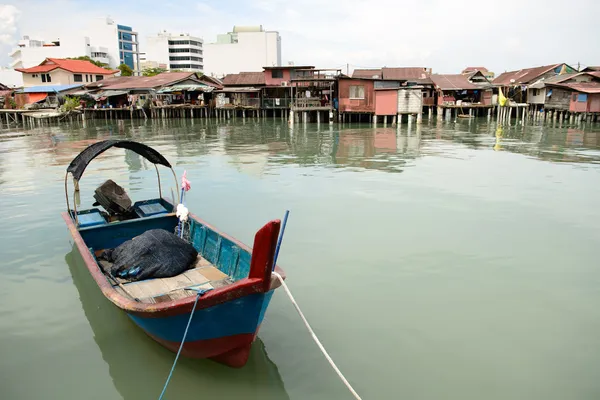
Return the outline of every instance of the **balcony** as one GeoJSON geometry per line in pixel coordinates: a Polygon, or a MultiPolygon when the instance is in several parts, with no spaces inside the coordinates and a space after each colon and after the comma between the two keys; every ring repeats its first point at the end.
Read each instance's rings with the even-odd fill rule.
{"type": "Polygon", "coordinates": [[[304,81],[336,81],[341,74],[341,70],[337,69],[298,69],[292,72],[294,72],[291,77],[291,82],[304,81]]]}
{"type": "Polygon", "coordinates": [[[424,101],[422,102],[423,106],[435,106],[434,97],[424,97],[422,100],[424,101]]]}
{"type": "Polygon", "coordinates": [[[308,111],[312,110],[316,111],[323,110],[330,110],[333,108],[329,102],[323,102],[317,98],[299,98],[294,101],[291,106],[291,109],[295,111],[308,111]]]}
{"type": "Polygon", "coordinates": [[[217,100],[216,108],[229,109],[259,109],[261,103],[259,98],[226,98],[221,104],[219,100],[217,100]]]}
{"type": "Polygon", "coordinates": [[[292,101],[291,99],[287,98],[263,98],[262,101],[262,108],[265,109],[287,109],[289,108],[292,101]]]}

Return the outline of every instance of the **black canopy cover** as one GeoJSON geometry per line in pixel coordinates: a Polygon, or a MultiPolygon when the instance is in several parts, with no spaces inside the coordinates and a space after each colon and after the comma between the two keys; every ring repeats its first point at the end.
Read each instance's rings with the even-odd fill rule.
{"type": "Polygon", "coordinates": [[[71,172],[74,178],[79,181],[89,163],[96,157],[105,151],[112,147],[128,149],[144,157],[151,162],[155,164],[159,164],[171,168],[171,165],[166,158],[157,151],[150,147],[138,142],[127,140],[105,140],[93,144],[86,148],[80,154],[74,158],[67,168],[67,172],[71,172]]]}

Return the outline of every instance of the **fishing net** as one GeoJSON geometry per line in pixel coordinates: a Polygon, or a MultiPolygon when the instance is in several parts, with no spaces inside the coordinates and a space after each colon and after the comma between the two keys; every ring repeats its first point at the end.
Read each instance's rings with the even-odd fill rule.
{"type": "Polygon", "coordinates": [[[195,261],[198,254],[195,248],[185,240],[170,232],[160,229],[152,229],[126,242],[113,249],[105,250],[101,257],[113,263],[110,269],[111,275],[132,281],[137,281],[147,279],[173,277],[186,271],[195,261]]]}

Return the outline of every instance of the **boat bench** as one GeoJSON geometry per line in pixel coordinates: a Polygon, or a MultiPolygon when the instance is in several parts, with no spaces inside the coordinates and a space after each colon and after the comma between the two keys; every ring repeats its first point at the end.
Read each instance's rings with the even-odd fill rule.
{"type": "MultiPolygon", "coordinates": [[[[196,289],[210,290],[232,284],[233,280],[227,275],[214,266],[204,258],[199,255],[193,267],[178,275],[168,278],[156,278],[133,282],[114,277],[111,277],[114,289],[125,297],[129,297],[143,303],[157,303],[176,300],[196,295],[196,289]]],[[[109,271],[112,265],[109,261],[99,259],[98,262],[104,271],[109,271]]]]}

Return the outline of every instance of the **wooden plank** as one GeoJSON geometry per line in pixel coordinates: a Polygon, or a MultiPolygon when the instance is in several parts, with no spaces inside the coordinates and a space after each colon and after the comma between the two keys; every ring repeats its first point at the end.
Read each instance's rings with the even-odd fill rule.
{"type": "Polygon", "coordinates": [[[162,283],[168,288],[167,292],[169,292],[189,286],[193,283],[185,274],[181,274],[174,277],[168,278],[162,278],[162,283]]]}
{"type": "Polygon", "coordinates": [[[197,271],[198,271],[204,276],[211,281],[218,281],[223,279],[228,278],[228,275],[222,272],[215,267],[213,266],[209,266],[211,267],[206,267],[198,268],[197,271]]]}
{"type": "Polygon", "coordinates": [[[210,280],[200,273],[197,269],[192,269],[194,270],[189,270],[184,273],[185,276],[194,284],[200,284],[208,282],[210,280]]]}
{"type": "Polygon", "coordinates": [[[170,291],[169,287],[163,282],[163,279],[152,279],[143,281],[132,283],[125,285],[126,290],[132,295],[136,297],[141,299],[145,298],[158,296],[158,295],[166,293],[170,291]]]}

